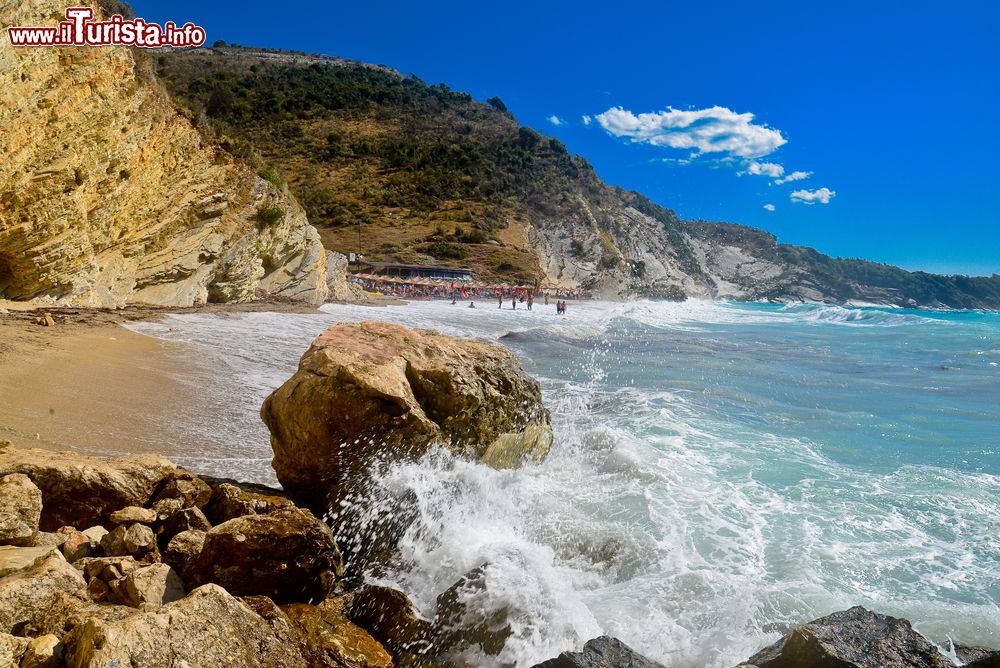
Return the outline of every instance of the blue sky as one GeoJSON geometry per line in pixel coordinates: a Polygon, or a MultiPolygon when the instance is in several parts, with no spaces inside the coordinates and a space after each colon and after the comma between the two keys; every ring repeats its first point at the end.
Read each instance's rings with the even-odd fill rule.
{"type": "Polygon", "coordinates": [[[605,181],[641,191],[686,218],[737,222],[767,229],[785,242],[812,246],[831,255],[866,258],[939,273],[1000,274],[1000,180],[995,165],[1000,143],[1000,2],[677,2],[581,3],[367,2],[337,3],[306,0],[276,6],[274,2],[133,1],[138,16],[158,22],[191,20],[207,29],[209,39],[325,53],[378,63],[471,93],[477,100],[499,95],[522,123],[561,138],[571,150],[588,158],[605,181]],[[810,173],[805,179],[776,183],[795,172],[810,173]]]}

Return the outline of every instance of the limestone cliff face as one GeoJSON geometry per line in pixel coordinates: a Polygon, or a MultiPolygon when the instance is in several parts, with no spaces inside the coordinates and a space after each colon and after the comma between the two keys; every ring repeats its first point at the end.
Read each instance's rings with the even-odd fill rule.
{"type": "MultiPolygon", "coordinates": [[[[177,112],[142,61],[148,56],[121,47],[12,48],[4,29],[0,45],[0,298],[97,306],[118,306],[128,303],[187,305],[209,301],[246,301],[260,291],[321,303],[327,295],[326,256],[318,235],[295,200],[262,179],[217,146],[206,141],[188,119],[177,112]],[[272,216],[257,215],[268,206],[272,216]]],[[[62,17],[66,5],[50,0],[0,0],[0,25],[53,25],[62,17]]]]}
{"type": "Polygon", "coordinates": [[[540,266],[545,275],[544,285],[567,289],[583,289],[602,298],[654,297],[710,294],[710,289],[700,277],[686,272],[673,246],[666,236],[661,224],[648,216],[628,206],[614,206],[596,211],[605,224],[600,225],[592,207],[581,197],[576,216],[538,220],[529,232],[530,244],[538,254],[540,266]]]}

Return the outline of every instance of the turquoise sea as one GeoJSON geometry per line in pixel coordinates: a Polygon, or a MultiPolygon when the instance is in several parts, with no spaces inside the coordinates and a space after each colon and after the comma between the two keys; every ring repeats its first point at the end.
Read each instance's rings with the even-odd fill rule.
{"type": "Polygon", "coordinates": [[[912,620],[916,628],[946,649],[951,641],[1000,647],[1000,313],[804,306],[687,302],[573,303],[563,318],[551,306],[513,312],[482,301],[477,309],[437,301],[390,308],[327,305],[322,314],[180,315],[132,326],[147,334],[194,344],[206,376],[184,379],[206,398],[203,412],[177,425],[179,441],[191,444],[181,462],[203,471],[270,482],[268,435],[256,416],[262,399],[289,376],[311,340],[331,323],[369,319],[390,320],[509,345],[541,383],[557,437],[547,461],[516,471],[495,471],[437,452],[417,464],[394,467],[381,482],[392,493],[412,492],[419,518],[402,543],[405,564],[387,577],[431,614],[435,597],[470,569],[487,562],[489,587],[473,603],[483,609],[507,609],[515,631],[499,660],[470,656],[477,665],[530,665],[607,632],[671,667],[733,666],[796,623],[857,604],[912,620]]]}

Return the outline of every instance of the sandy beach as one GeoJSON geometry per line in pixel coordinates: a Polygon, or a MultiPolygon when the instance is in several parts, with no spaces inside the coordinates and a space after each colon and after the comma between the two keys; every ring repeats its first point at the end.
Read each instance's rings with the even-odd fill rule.
{"type": "MultiPolygon", "coordinates": [[[[110,455],[153,453],[171,457],[190,453],[195,444],[182,442],[169,426],[181,416],[195,413],[199,399],[191,390],[190,379],[200,372],[184,344],[164,341],[130,331],[121,325],[130,321],[156,319],[177,309],[134,308],[118,310],[64,309],[12,310],[10,304],[3,305],[7,312],[0,315],[0,441],[9,441],[16,445],[110,455]],[[56,324],[46,327],[35,322],[48,313],[56,324]]],[[[315,308],[298,305],[266,303],[241,305],[211,305],[183,311],[188,312],[226,312],[271,311],[314,312],[315,308]]]]}

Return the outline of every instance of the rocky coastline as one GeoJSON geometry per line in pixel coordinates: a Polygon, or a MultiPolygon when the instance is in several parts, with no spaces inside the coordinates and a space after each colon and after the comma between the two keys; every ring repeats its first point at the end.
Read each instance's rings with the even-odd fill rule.
{"type": "MultiPolygon", "coordinates": [[[[538,385],[506,348],[385,323],[337,325],[320,336],[303,356],[297,372],[265,401],[260,414],[269,428],[282,490],[194,474],[155,454],[109,459],[0,444],[0,667],[167,666],[337,666],[353,667],[505,665],[498,657],[512,630],[504,614],[485,614],[470,604],[477,590],[488,586],[489,563],[470,571],[439,595],[433,617],[423,617],[404,592],[365,581],[364,574],[394,556],[394,539],[407,527],[406,499],[385,499],[376,521],[361,522],[370,487],[366,483],[386,463],[418,457],[437,444],[489,466],[508,468],[545,457],[553,440],[538,385]]],[[[912,629],[909,623],[857,607],[792,628],[785,637],[749,658],[740,668],[954,666],[953,658],[975,668],[1000,667],[1000,653],[984,648],[953,647],[951,658],[912,629]]],[[[660,666],[614,638],[600,637],[537,667],[660,666]]]]}

